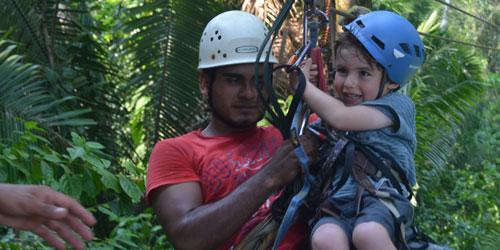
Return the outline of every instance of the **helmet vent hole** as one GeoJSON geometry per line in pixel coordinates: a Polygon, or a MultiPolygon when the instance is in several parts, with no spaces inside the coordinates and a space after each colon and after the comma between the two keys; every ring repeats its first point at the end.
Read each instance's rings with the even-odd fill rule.
{"type": "Polygon", "coordinates": [[[212,60],[215,60],[215,54],[211,54],[213,55],[211,56],[212,60]]]}
{"type": "Polygon", "coordinates": [[[220,54],[221,52],[219,49],[217,53],[220,54]]]}
{"type": "Polygon", "coordinates": [[[227,54],[225,52],[223,55],[223,58],[226,58],[227,56],[227,54]]]}
{"type": "Polygon", "coordinates": [[[212,42],[214,38],[212,36],[210,39],[211,43],[212,42]]]}
{"type": "Polygon", "coordinates": [[[356,22],[359,27],[361,28],[365,28],[365,26],[361,20],[359,20],[356,22]]]}
{"type": "Polygon", "coordinates": [[[218,37],[218,40],[221,40],[222,36],[220,34],[218,37]]]}
{"type": "Polygon", "coordinates": [[[216,30],[215,33],[216,36],[218,34],[218,30],[216,30]]]}
{"type": "Polygon", "coordinates": [[[409,48],[408,44],[404,43],[401,43],[399,44],[403,51],[407,53],[407,54],[411,54],[409,48]]]}
{"type": "Polygon", "coordinates": [[[375,36],[372,35],[371,38],[383,51],[385,48],[385,44],[381,41],[375,36]]]}
{"type": "Polygon", "coordinates": [[[419,46],[415,45],[414,46],[414,47],[416,54],[417,57],[420,57],[420,50],[419,46]]]}

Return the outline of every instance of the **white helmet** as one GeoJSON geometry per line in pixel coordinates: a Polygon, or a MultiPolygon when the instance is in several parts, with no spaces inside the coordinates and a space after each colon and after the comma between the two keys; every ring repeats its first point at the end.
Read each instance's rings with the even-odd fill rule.
{"type": "MultiPolygon", "coordinates": [[[[199,62],[198,69],[202,69],[222,66],[235,64],[250,63],[255,63],[259,49],[263,42],[268,32],[267,28],[263,22],[255,16],[249,13],[241,11],[234,10],[222,13],[213,18],[207,25],[204,30],[200,41],[199,52],[199,62]]],[[[260,62],[264,62],[266,57],[266,53],[271,43],[268,43],[260,58],[260,62]]],[[[269,63],[278,63],[273,54],[269,56],[269,63]]]]}

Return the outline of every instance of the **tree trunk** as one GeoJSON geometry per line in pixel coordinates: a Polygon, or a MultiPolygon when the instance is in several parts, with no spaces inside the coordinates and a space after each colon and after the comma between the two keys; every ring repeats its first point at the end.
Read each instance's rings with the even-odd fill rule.
{"type": "MultiPolygon", "coordinates": [[[[337,21],[340,18],[331,11],[333,9],[337,9],[346,12],[354,6],[363,6],[371,9],[372,4],[372,0],[336,0],[331,2],[330,7],[329,15],[330,21],[331,32],[329,39],[330,43],[327,51],[323,53],[324,57],[323,57],[325,64],[327,68],[327,72],[330,72],[335,64],[335,57],[333,51],[334,43],[337,36],[337,32],[341,32],[342,30],[340,26],[337,21]]],[[[328,86],[333,87],[333,79],[330,77],[327,77],[328,86]]],[[[328,76],[331,74],[326,74],[328,76]]]]}
{"type": "Polygon", "coordinates": [[[350,9],[352,7],[356,5],[358,6],[362,6],[370,8],[372,4],[372,1],[370,0],[336,0],[336,5],[339,10],[346,11],[350,9]]]}

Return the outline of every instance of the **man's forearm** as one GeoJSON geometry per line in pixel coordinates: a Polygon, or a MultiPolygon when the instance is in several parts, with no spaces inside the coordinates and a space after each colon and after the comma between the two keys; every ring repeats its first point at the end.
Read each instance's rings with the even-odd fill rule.
{"type": "Polygon", "coordinates": [[[188,212],[180,222],[176,225],[167,229],[167,233],[172,241],[176,249],[213,249],[223,244],[248,221],[251,217],[268,198],[275,191],[279,188],[278,183],[274,182],[270,177],[270,173],[265,169],[247,180],[235,189],[232,193],[220,200],[212,203],[200,206],[188,212]]]}

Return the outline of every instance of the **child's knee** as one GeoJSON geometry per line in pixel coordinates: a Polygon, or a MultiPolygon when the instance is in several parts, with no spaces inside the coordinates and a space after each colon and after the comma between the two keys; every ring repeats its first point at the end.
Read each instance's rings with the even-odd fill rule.
{"type": "Polygon", "coordinates": [[[349,242],[347,237],[343,230],[337,225],[329,223],[330,224],[324,224],[317,228],[312,235],[311,240],[312,247],[314,250],[329,249],[349,249],[349,242]]]}
{"type": "Polygon", "coordinates": [[[389,235],[386,229],[380,224],[376,222],[363,222],[355,227],[352,236],[354,245],[362,244],[363,245],[368,244],[374,241],[380,241],[382,238],[391,240],[390,239],[389,235]]]}

